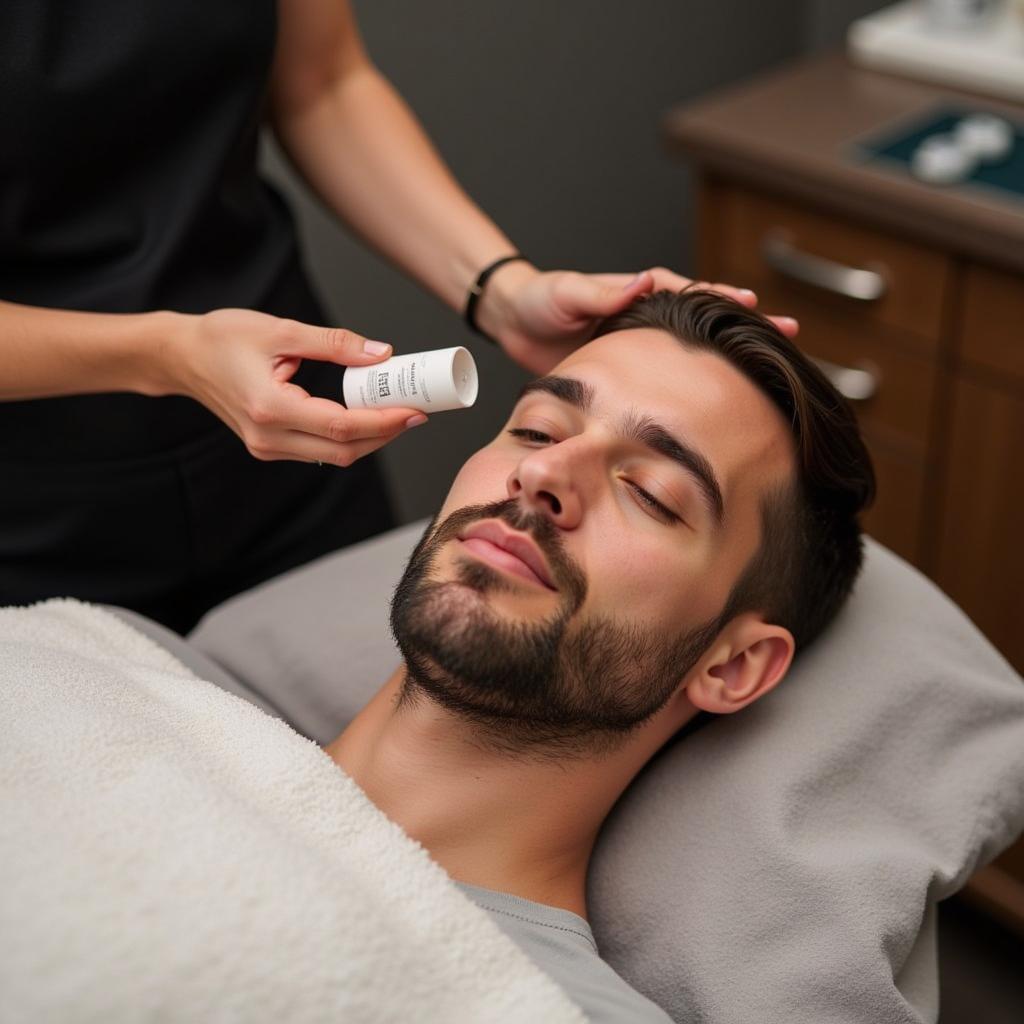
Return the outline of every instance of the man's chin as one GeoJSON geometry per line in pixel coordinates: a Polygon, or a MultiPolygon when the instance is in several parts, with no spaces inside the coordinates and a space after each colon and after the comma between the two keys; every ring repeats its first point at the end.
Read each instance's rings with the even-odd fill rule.
{"type": "Polygon", "coordinates": [[[453,562],[450,578],[453,583],[465,586],[481,594],[514,591],[516,587],[515,581],[511,580],[508,576],[478,560],[466,555],[456,555],[453,562]]]}
{"type": "Polygon", "coordinates": [[[521,590],[483,567],[483,573],[471,568],[468,572],[460,572],[450,579],[436,579],[432,582],[430,595],[423,608],[426,617],[436,623],[437,629],[451,636],[452,630],[464,628],[471,623],[477,632],[517,623],[539,622],[539,616],[529,614],[529,609],[524,607],[521,590]]]}
{"type": "Polygon", "coordinates": [[[529,587],[519,588],[485,565],[458,571],[448,578],[436,571],[403,601],[399,620],[393,620],[397,638],[405,641],[408,647],[428,656],[447,671],[456,670],[466,652],[476,650],[476,660],[487,660],[507,647],[512,637],[522,635],[523,631],[544,630],[552,625],[551,609],[534,609],[522,603],[522,592],[529,587]]]}

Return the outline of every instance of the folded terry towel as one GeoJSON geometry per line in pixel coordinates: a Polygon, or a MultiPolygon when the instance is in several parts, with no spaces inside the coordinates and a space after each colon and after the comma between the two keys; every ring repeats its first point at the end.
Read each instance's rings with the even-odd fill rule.
{"type": "Polygon", "coordinates": [[[303,1021],[584,1022],[584,1015],[455,885],[424,849],[384,816],[318,746],[254,706],[196,677],[173,656],[107,611],[72,600],[52,600],[26,609],[0,608],[0,1021],[303,1021]]]}

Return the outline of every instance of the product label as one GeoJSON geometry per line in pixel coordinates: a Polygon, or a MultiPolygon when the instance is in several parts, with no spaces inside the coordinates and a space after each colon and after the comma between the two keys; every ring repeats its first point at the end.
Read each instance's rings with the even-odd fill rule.
{"type": "MultiPolygon", "coordinates": [[[[408,406],[430,412],[436,409],[457,408],[461,406],[452,372],[452,350],[441,351],[394,357],[380,365],[346,368],[343,391],[353,408],[378,408],[408,406]]],[[[460,384],[465,387],[468,370],[459,366],[460,384]]]]}

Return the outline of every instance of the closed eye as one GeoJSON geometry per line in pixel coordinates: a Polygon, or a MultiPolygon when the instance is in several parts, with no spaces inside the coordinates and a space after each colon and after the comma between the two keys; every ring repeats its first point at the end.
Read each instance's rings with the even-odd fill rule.
{"type": "Polygon", "coordinates": [[[551,436],[543,432],[525,428],[510,428],[507,432],[511,435],[522,439],[539,443],[545,443],[553,440],[551,436]]]}
{"type": "MultiPolygon", "coordinates": [[[[625,481],[635,494],[639,502],[668,522],[679,522],[683,521],[677,515],[651,495],[648,491],[631,481],[625,481]]],[[[512,436],[535,443],[543,444],[553,441],[552,437],[544,432],[526,428],[510,428],[507,432],[512,436]]]]}
{"type": "Polygon", "coordinates": [[[663,518],[671,522],[683,522],[670,508],[666,508],[660,501],[647,491],[631,480],[626,481],[636,494],[638,500],[656,512],[663,518]]]}

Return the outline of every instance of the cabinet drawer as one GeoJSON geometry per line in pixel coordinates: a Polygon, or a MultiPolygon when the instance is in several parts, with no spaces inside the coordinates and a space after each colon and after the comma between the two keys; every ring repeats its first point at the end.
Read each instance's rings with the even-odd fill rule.
{"type": "Polygon", "coordinates": [[[964,360],[987,369],[1013,376],[1015,384],[1024,390],[1024,278],[1018,275],[973,264],[968,268],[965,281],[964,314],[958,349],[964,360]]]}
{"type": "Polygon", "coordinates": [[[735,283],[760,291],[768,284],[787,300],[803,297],[842,317],[851,330],[869,332],[881,325],[899,332],[907,345],[929,351],[937,348],[941,334],[943,311],[951,273],[951,258],[942,253],[835,217],[814,212],[734,186],[716,188],[714,219],[721,236],[710,243],[720,262],[728,263],[734,270],[735,283]],[[866,297],[855,298],[839,294],[838,289],[853,290],[866,297]],[[851,277],[848,271],[862,271],[851,277]],[[877,286],[878,295],[870,297],[877,286]]]}

